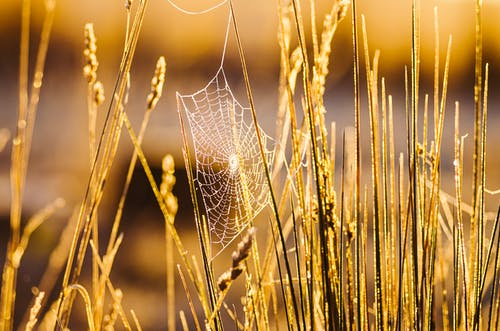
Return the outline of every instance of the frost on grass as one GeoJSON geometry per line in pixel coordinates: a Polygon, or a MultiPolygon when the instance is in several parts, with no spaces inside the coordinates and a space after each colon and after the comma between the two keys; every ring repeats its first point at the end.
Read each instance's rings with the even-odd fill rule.
{"type": "MultiPolygon", "coordinates": [[[[262,210],[269,200],[269,191],[264,164],[259,147],[257,131],[250,116],[250,109],[241,106],[232,94],[222,67],[221,67],[213,79],[202,89],[191,95],[178,95],[180,112],[185,112],[192,135],[196,161],[195,182],[203,200],[212,242],[225,246],[248,225],[251,220],[262,210]]],[[[271,138],[264,134],[263,130],[259,129],[268,166],[272,163],[275,154],[267,147],[271,142],[271,138]]]]}

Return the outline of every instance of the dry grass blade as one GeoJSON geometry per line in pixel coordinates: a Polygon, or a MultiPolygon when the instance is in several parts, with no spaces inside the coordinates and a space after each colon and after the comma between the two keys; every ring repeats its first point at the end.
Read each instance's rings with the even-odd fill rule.
{"type": "Polygon", "coordinates": [[[24,228],[20,241],[13,254],[12,259],[12,263],[15,268],[18,269],[23,255],[28,244],[30,238],[33,232],[45,221],[54,214],[57,210],[61,208],[65,205],[65,201],[60,198],[54,201],[32,217],[28,222],[24,228]]]}
{"type": "Polygon", "coordinates": [[[55,1],[45,2],[45,14],[36,56],[32,88],[28,90],[29,49],[31,10],[31,0],[26,0],[22,2],[21,17],[21,32],[19,78],[19,106],[17,122],[17,131],[13,143],[11,155],[10,177],[11,181],[10,235],[5,262],[3,269],[0,304],[0,329],[12,329],[17,279],[17,268],[13,266],[13,259],[21,238],[21,214],[28,162],[40,93],[46,56],[54,18],[55,1]]]}
{"type": "MultiPolygon", "coordinates": [[[[147,100],[148,105],[143,119],[141,125],[137,139],[138,145],[141,145],[151,116],[151,111],[155,108],[156,104],[161,96],[165,79],[165,69],[166,63],[164,57],[160,57],[157,62],[155,73],[152,80],[151,86],[152,92],[148,95],[147,100]]],[[[114,220],[108,243],[108,251],[114,245],[120,224],[126,197],[129,189],[133,174],[137,161],[138,156],[135,149],[130,161],[125,181],[120,198],[114,220]]]]}
{"type": "Polygon", "coordinates": [[[138,143],[137,137],[125,113],[124,119],[124,123],[138,156],[140,162],[144,170],[161,211],[164,217],[166,228],[170,233],[178,251],[187,270],[191,280],[195,285],[199,297],[202,302],[203,307],[207,316],[209,316],[208,308],[208,304],[204,289],[199,277],[195,272],[195,268],[188,258],[188,252],[184,247],[175,227],[172,217],[173,217],[167,206],[155,180],[141,147],[138,143]]]}
{"type": "Polygon", "coordinates": [[[187,321],[185,316],[184,311],[181,310],[179,313],[179,318],[180,316],[181,323],[183,330],[184,331],[188,331],[189,329],[187,321]]]}
{"type": "Polygon", "coordinates": [[[135,324],[136,328],[138,331],[142,331],[142,327],[141,326],[134,310],[132,310],[130,311],[135,324]]]}
{"type": "MultiPolygon", "coordinates": [[[[112,249],[109,256],[105,256],[105,261],[102,260],[99,255],[95,246],[91,240],[89,244],[92,250],[93,257],[95,261],[98,266],[101,273],[101,279],[105,282],[112,297],[115,306],[120,316],[125,329],[131,331],[131,327],[124,310],[121,304],[122,297],[122,293],[116,289],[114,287],[109,279],[109,275],[111,268],[112,263],[119,247],[122,241],[122,235],[117,240],[114,247],[112,249]]],[[[95,308],[91,312],[94,317],[95,308]]]]}
{"type": "MultiPolygon", "coordinates": [[[[100,202],[102,197],[102,193],[109,171],[111,165],[115,155],[118,143],[118,136],[120,132],[123,113],[122,103],[127,85],[129,73],[137,43],[138,38],[144,17],[148,0],[142,0],[139,4],[131,31],[131,36],[125,48],[120,66],[120,70],[115,89],[115,104],[111,103],[105,121],[103,132],[97,145],[95,158],[92,164],[90,177],[84,199],[81,205],[77,226],[70,251],[64,276],[62,286],[64,290],[70,282],[75,283],[78,281],[81,271],[90,236],[93,221],[95,220],[96,209],[100,202]],[[75,267],[72,273],[72,267],[75,263],[75,267]]],[[[66,327],[71,309],[73,299],[64,300],[65,290],[61,291],[60,302],[65,302],[68,306],[58,308],[58,315],[61,321],[62,326],[66,327]]]]}
{"type": "MultiPolygon", "coordinates": [[[[199,323],[194,305],[194,304],[189,291],[187,285],[184,275],[180,266],[181,265],[177,265],[177,267],[181,280],[188,302],[194,321],[195,325],[197,331],[201,331],[200,323],[199,323]]],[[[184,313],[181,314],[184,315],[184,313]]]]}
{"type": "MultiPolygon", "coordinates": [[[[73,292],[73,291],[77,292],[81,296],[84,301],[88,326],[90,331],[94,331],[96,330],[93,318],[92,306],[90,297],[87,291],[82,285],[78,284],[72,284],[67,287],[65,291],[69,292],[73,292]]],[[[69,298],[69,293],[65,296],[69,298]]]]}

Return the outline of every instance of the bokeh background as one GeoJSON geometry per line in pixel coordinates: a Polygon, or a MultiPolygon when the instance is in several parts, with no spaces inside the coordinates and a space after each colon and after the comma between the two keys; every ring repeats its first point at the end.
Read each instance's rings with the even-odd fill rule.
{"type": "MultiPolygon", "coordinates": [[[[28,248],[19,274],[17,320],[22,315],[47,263],[47,259],[72,211],[82,199],[89,173],[89,163],[86,97],[86,82],[82,75],[83,26],[87,22],[93,22],[97,38],[98,77],[103,83],[108,104],[118,71],[124,41],[126,16],[123,0],[57,1],[55,20],[48,55],[34,137],[23,209],[25,219],[58,197],[66,199],[66,207],[36,232],[28,248]]],[[[127,112],[137,127],[142,119],[157,57],[164,55],[167,62],[167,77],[163,96],[153,114],[143,145],[145,153],[159,178],[162,158],[167,152],[175,156],[177,170],[177,183],[174,191],[179,199],[179,211],[176,223],[184,240],[192,243],[191,254],[199,255],[193,232],[194,224],[181,149],[182,143],[174,92],[191,93],[203,87],[213,77],[220,65],[228,16],[227,5],[204,15],[187,15],[178,11],[166,0],[150,0],[131,73],[131,86],[127,112]]],[[[125,239],[111,277],[117,286],[125,289],[124,306],[136,310],[144,330],[166,329],[166,316],[163,220],[141,169],[138,166],[128,199],[122,229],[125,239]]],[[[443,145],[443,169],[451,171],[453,154],[453,107],[455,99],[461,103],[461,131],[469,133],[465,154],[471,156],[473,127],[474,41],[474,0],[421,0],[422,56],[421,93],[432,93],[434,39],[433,7],[439,7],[441,63],[443,67],[448,35],[453,36],[447,115],[443,145]]],[[[275,130],[279,72],[279,50],[277,42],[277,2],[266,0],[234,0],[234,6],[247,62],[259,120],[266,131],[273,137],[275,130]]],[[[359,12],[365,14],[371,54],[380,48],[380,75],[386,78],[388,93],[393,94],[399,152],[404,150],[404,68],[410,65],[411,1],[391,0],[359,0],[359,12]]],[[[484,61],[490,63],[488,138],[488,182],[491,190],[500,188],[500,162],[498,146],[500,119],[500,0],[484,0],[484,61]]],[[[20,0],[0,0],[0,127],[14,132],[17,114],[20,19],[20,0]]],[[[353,125],[351,27],[348,19],[341,23],[334,41],[326,95],[327,119],[337,123],[338,142],[344,127],[353,125]]],[[[124,134],[100,214],[103,238],[106,238],[132,150],[128,137],[124,134]]],[[[10,146],[0,153],[0,262],[3,266],[7,242],[10,198],[9,189],[10,146]]],[[[224,66],[234,92],[243,105],[247,104],[241,68],[231,29],[224,66]]],[[[32,70],[44,12],[43,1],[33,0],[30,57],[32,70]]],[[[175,0],[178,6],[194,11],[201,10],[216,4],[218,0],[203,1],[175,0]]],[[[332,8],[333,0],[317,1],[317,27],[321,28],[323,16],[332,8]]],[[[443,178],[452,190],[452,175],[448,172],[443,178]]],[[[494,208],[499,198],[490,196],[494,208]]],[[[181,289],[178,300],[185,305],[181,289]]],[[[365,97],[362,107],[366,114],[367,102],[365,97]]],[[[470,169],[470,158],[466,163],[466,171],[470,169]]],[[[101,121],[106,107],[101,107],[101,121]]]]}

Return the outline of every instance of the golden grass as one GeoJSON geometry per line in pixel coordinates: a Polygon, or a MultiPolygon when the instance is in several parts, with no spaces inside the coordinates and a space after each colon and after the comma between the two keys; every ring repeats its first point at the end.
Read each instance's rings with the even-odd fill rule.
{"type": "MultiPolygon", "coordinates": [[[[184,154],[200,252],[187,251],[174,221],[179,203],[171,191],[176,182],[174,158],[168,155],[162,161],[162,182],[157,184],[141,145],[152,113],[162,95],[166,72],[166,58],[158,58],[140,129],[137,135],[126,112],[131,68],[148,0],[126,2],[127,28],[120,69],[106,113],[102,133],[96,133],[98,109],[104,102],[104,87],[97,79],[97,42],[91,23],[85,26],[83,75],[87,82],[90,174],[85,196],[62,234],[22,325],[27,329],[65,329],[69,327],[76,297],[83,299],[88,330],[143,329],[134,310],[126,311],[122,304],[127,292],[114,286],[112,279],[113,264],[124,239],[119,233],[127,195],[137,161],[141,163],[165,222],[167,328],[172,329],[268,329],[309,330],[478,329],[498,325],[500,313],[499,277],[500,213],[488,213],[485,195],[498,193],[487,189],[486,168],[489,65],[482,62],[482,1],[476,0],[476,51],[474,101],[475,106],[472,202],[463,200],[465,138],[460,128],[460,103],[454,102],[454,132],[444,131],[453,40],[450,35],[442,73],[440,56],[439,19],[437,7],[434,12],[435,42],[433,96],[420,93],[420,2],[412,0],[411,66],[405,70],[405,106],[395,105],[379,66],[381,51],[370,52],[366,18],[358,14],[357,1],[332,1],[331,11],[324,16],[321,31],[317,31],[315,1],[278,0],[280,61],[280,77],[276,156],[274,164],[267,164],[243,46],[232,1],[228,1],[249,104],[270,193],[271,214],[266,225],[254,221],[223,270],[217,270],[211,244],[208,221],[199,202],[201,197],[194,176],[195,168],[183,115],[179,112],[184,154]],[[329,106],[324,101],[334,38],[339,24],[347,24],[350,8],[353,52],[353,127],[344,128],[338,147],[337,124],[325,121],[329,106]],[[98,211],[124,129],[134,148],[104,252],[100,246],[98,211]],[[443,191],[441,161],[443,137],[454,136],[455,195],[443,191]],[[368,137],[370,176],[362,176],[362,139],[368,137]],[[189,312],[176,305],[176,290],[187,297],[189,312]],[[394,114],[405,110],[406,130],[394,124],[394,114]],[[80,281],[83,268],[92,268],[91,284],[85,285],[80,281]],[[396,151],[396,137],[406,136],[407,151],[396,151]],[[310,5],[311,27],[306,28],[302,6],[310,5]],[[58,296],[54,303],[44,301],[54,288],[58,296]],[[91,263],[85,264],[86,249],[91,248],[91,263]],[[239,292],[240,302],[231,301],[232,292],[239,292]],[[287,178],[281,185],[276,179],[281,172],[287,178]],[[335,151],[341,150],[340,164],[336,164],[335,151]],[[360,130],[366,120],[369,132],[360,130]],[[188,325],[187,316],[191,315],[194,325],[188,325]],[[367,100],[362,99],[362,89],[367,93],[367,100]],[[56,285],[58,274],[62,273],[62,280],[56,285]],[[179,278],[182,288],[174,283],[179,278]]],[[[60,198],[22,224],[21,212],[30,148],[55,4],[48,0],[31,90],[28,86],[30,0],[23,1],[20,60],[18,129],[12,140],[10,237],[3,270],[0,306],[0,331],[13,329],[18,270],[31,234],[63,204],[60,198]]],[[[6,129],[0,132],[0,152],[10,139],[6,129]]]]}

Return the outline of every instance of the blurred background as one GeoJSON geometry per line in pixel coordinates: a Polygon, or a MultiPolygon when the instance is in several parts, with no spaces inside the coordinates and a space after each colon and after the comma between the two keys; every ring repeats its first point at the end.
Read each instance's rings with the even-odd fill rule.
{"type": "MultiPolygon", "coordinates": [[[[81,202],[89,175],[89,162],[86,93],[86,81],[82,76],[84,39],[83,28],[85,23],[92,22],[97,36],[98,78],[104,85],[106,100],[99,117],[101,123],[118,73],[126,26],[126,13],[123,0],[60,1],[56,2],[56,15],[48,55],[35,130],[25,195],[23,221],[59,196],[66,200],[66,207],[36,232],[26,253],[19,275],[17,319],[22,315],[31,297],[31,288],[37,285],[47,263],[47,259],[72,211],[81,202]]],[[[167,152],[175,157],[177,182],[174,192],[179,198],[179,212],[175,222],[184,240],[189,243],[194,225],[181,148],[182,142],[174,93],[190,94],[205,86],[219,69],[228,19],[228,7],[224,6],[204,15],[187,15],[177,10],[166,0],[150,0],[131,72],[131,87],[127,111],[136,127],[140,126],[157,58],[164,55],[168,64],[163,96],[153,114],[143,145],[146,156],[160,179],[162,158],[167,152]]],[[[148,330],[165,329],[166,319],[163,220],[142,171],[138,166],[127,201],[122,230],[125,236],[111,279],[125,291],[124,306],[135,309],[144,328],[148,330]]],[[[447,115],[443,145],[443,169],[451,171],[453,155],[453,109],[455,99],[461,103],[461,131],[469,133],[465,153],[471,156],[473,127],[474,43],[474,0],[421,0],[422,29],[421,96],[432,91],[434,56],[433,7],[439,8],[441,63],[443,69],[448,35],[453,36],[447,115]]],[[[274,137],[276,118],[279,72],[279,50],[277,42],[277,2],[266,0],[234,0],[234,6],[245,53],[259,121],[268,134],[274,137]]],[[[405,138],[404,121],[404,69],[410,65],[411,1],[391,0],[359,0],[359,12],[366,16],[370,54],[380,48],[380,75],[386,78],[388,93],[393,94],[397,135],[405,138]]],[[[487,181],[493,190],[500,188],[500,162],[498,145],[500,121],[500,0],[484,0],[484,61],[490,63],[487,181]]],[[[17,115],[20,19],[20,0],[1,0],[0,5],[0,126],[14,133],[17,115]]],[[[341,24],[334,39],[326,94],[327,120],[337,122],[337,138],[339,142],[344,128],[353,125],[352,61],[350,13],[341,24]]],[[[103,238],[107,238],[132,149],[129,139],[124,134],[100,216],[103,227],[103,238]]],[[[9,182],[10,145],[0,155],[0,261],[3,265],[7,241],[10,197],[9,182]]],[[[231,28],[224,66],[234,93],[243,105],[247,105],[240,62],[231,28]]],[[[33,0],[31,28],[30,70],[33,66],[44,13],[43,1],[33,0]]],[[[203,10],[219,2],[215,0],[198,1],[174,0],[177,5],[191,11],[203,10]]],[[[317,1],[317,25],[320,30],[324,16],[335,1],[317,1]]],[[[444,177],[452,190],[452,174],[448,172],[444,177]]],[[[397,150],[404,151],[404,139],[400,139],[397,150]]],[[[199,255],[198,247],[193,243],[192,254],[199,255]]],[[[465,171],[470,171],[470,159],[466,159],[465,171]]],[[[367,103],[365,97],[362,106],[366,116],[367,103]]],[[[180,290],[180,301],[186,303],[180,290]]],[[[498,197],[490,197],[497,205],[498,197]]],[[[308,8],[304,5],[306,21],[308,8]]]]}

